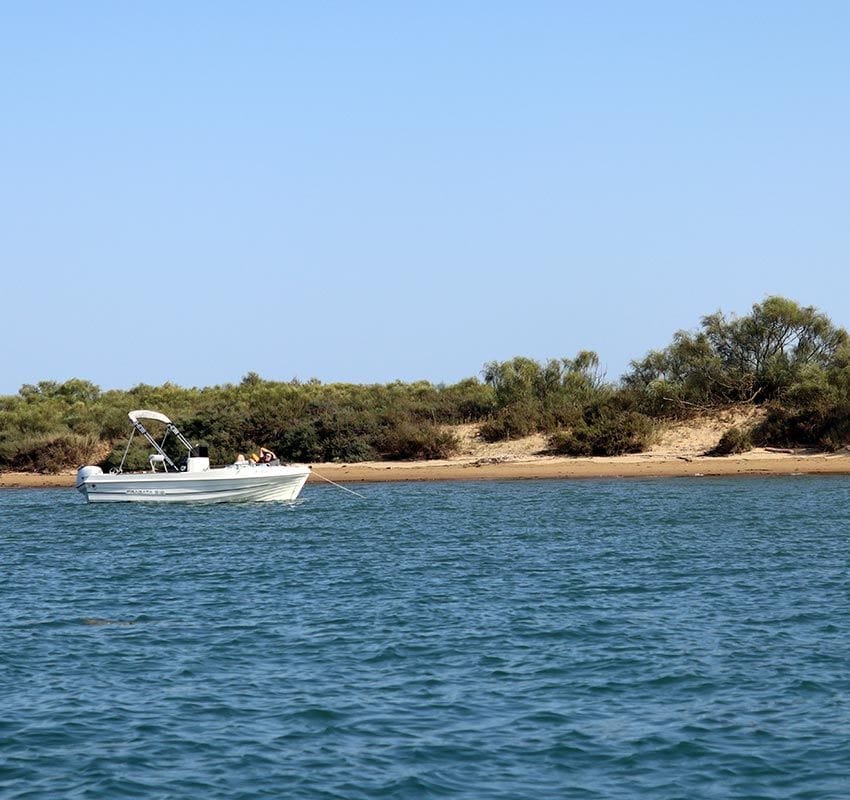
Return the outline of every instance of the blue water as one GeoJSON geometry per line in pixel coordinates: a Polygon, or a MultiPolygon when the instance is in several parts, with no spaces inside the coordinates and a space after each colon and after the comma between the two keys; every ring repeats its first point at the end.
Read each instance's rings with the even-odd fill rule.
{"type": "Polygon", "coordinates": [[[365,502],[330,487],[307,487],[302,506],[87,506],[71,489],[0,492],[0,798],[438,798],[847,798],[850,794],[850,556],[847,543],[850,478],[800,478],[405,484],[364,486],[365,502]]]}

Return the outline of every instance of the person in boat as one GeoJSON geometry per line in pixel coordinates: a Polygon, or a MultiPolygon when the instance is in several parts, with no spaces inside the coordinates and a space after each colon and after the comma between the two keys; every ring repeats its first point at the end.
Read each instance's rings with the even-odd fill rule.
{"type": "Polygon", "coordinates": [[[275,453],[269,449],[264,447],[259,447],[259,463],[263,463],[268,464],[273,462],[277,460],[277,457],[275,453]]]}

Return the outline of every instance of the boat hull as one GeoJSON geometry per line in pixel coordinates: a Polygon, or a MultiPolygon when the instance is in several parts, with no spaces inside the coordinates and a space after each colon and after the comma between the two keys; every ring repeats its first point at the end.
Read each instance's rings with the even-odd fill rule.
{"type": "Polygon", "coordinates": [[[306,466],[262,466],[240,467],[233,466],[211,469],[202,472],[115,474],[88,475],[79,480],[76,488],[92,503],[121,502],[191,502],[202,503],[276,501],[291,502],[295,500],[309,477],[310,468],[306,466]]]}

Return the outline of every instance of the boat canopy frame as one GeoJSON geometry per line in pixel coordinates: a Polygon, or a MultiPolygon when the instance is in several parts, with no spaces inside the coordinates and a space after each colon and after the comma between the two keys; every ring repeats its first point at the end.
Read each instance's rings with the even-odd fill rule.
{"type": "Polygon", "coordinates": [[[169,464],[174,471],[180,471],[180,469],[165,451],[164,446],[169,433],[172,433],[191,455],[193,446],[171,420],[165,415],[159,412],[142,409],[128,412],[128,416],[133,426],[120,465],[113,471],[121,474],[134,436],[137,432],[143,436],[162,458],[162,462],[167,472],[169,464]],[[142,419],[158,421],[164,424],[166,428],[161,442],[157,441],[155,437],[147,430],[140,420],[142,419]]]}

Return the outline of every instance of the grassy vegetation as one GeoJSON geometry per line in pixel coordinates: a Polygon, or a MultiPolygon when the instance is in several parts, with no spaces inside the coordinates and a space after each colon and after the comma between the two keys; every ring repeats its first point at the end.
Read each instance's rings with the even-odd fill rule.
{"type": "MultiPolygon", "coordinates": [[[[50,471],[96,462],[108,468],[121,462],[129,429],[126,412],[137,407],[165,411],[192,440],[208,444],[213,463],[228,463],[237,455],[268,445],[287,461],[345,461],[446,458],[455,452],[459,443],[447,426],[468,422],[480,423],[481,436],[491,442],[538,433],[547,434],[552,452],[574,455],[614,455],[645,450],[659,422],[743,402],[765,406],[764,420],[755,430],[729,430],[716,452],[741,452],[754,444],[786,447],[800,444],[835,450],[850,443],[850,336],[818,311],[784,298],[773,297],[753,306],[751,315],[728,318],[719,312],[702,318],[699,331],[676,333],[670,345],[635,362],[617,386],[605,381],[593,352],[541,363],[524,357],[483,365],[482,380],[472,377],[447,387],[424,382],[372,385],[272,382],[250,372],[239,384],[187,389],[173,384],[104,391],[84,379],[24,385],[16,396],[0,397],[0,469],[50,471]]],[[[148,450],[139,445],[128,452],[126,467],[144,468],[148,450]]]]}

